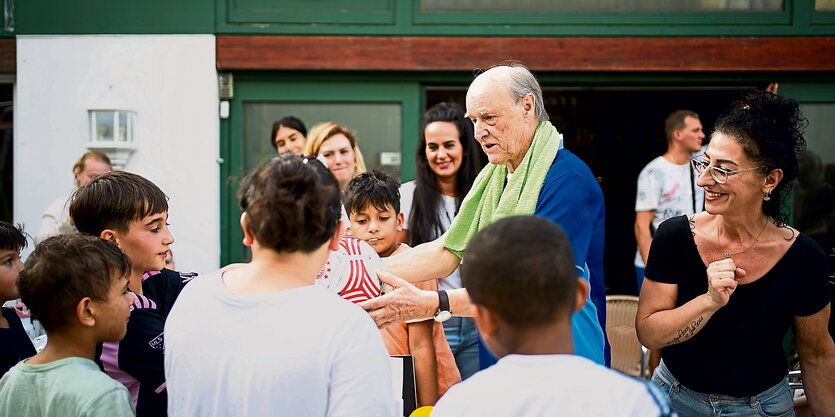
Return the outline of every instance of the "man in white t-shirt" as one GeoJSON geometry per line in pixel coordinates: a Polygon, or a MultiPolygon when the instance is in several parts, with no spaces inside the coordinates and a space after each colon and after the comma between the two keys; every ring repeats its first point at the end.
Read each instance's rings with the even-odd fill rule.
{"type": "Polygon", "coordinates": [[[466,250],[461,268],[462,281],[475,307],[476,324],[487,348],[500,359],[495,365],[452,387],[437,403],[431,417],[495,417],[584,416],[660,417],[672,415],[666,400],[653,385],[610,370],[574,353],[570,315],[584,306],[589,287],[585,280],[577,276],[568,238],[559,226],[543,217],[517,216],[502,219],[482,230],[472,239],[466,250]]]}
{"type": "Polygon", "coordinates": [[[315,279],[326,263],[331,252],[338,249],[344,228],[338,217],[342,206],[338,181],[317,159],[301,158],[288,152],[280,154],[258,167],[242,181],[239,196],[244,244],[251,248],[251,262],[234,264],[195,280],[178,297],[165,325],[165,372],[168,395],[168,415],[182,417],[290,416],[297,417],[392,417],[399,415],[395,402],[388,354],[373,320],[361,309],[324,286],[314,285],[315,279]]]}
{"type": "Polygon", "coordinates": [[[644,267],[649,251],[653,232],[666,219],[677,216],[691,214],[703,210],[704,198],[704,191],[696,185],[696,174],[690,163],[693,154],[700,151],[705,136],[697,113],[689,110],[679,110],[670,114],[665,121],[665,130],[668,146],[667,151],[644,167],[639,176],[635,209],[636,213],[634,232],[638,246],[635,261],[638,294],[644,277],[644,267]]]}

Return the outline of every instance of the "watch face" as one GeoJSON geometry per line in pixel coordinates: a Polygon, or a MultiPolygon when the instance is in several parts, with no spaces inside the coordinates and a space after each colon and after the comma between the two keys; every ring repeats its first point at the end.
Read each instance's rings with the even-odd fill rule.
{"type": "Polygon", "coordinates": [[[434,318],[436,322],[444,322],[448,320],[452,317],[452,313],[449,311],[440,311],[438,312],[437,312],[434,318]]]}

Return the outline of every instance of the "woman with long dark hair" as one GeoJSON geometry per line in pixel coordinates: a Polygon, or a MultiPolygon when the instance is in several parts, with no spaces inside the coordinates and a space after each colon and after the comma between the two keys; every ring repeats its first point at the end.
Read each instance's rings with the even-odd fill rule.
{"type": "MultiPolygon", "coordinates": [[[[452,103],[439,103],[428,110],[423,117],[416,155],[416,179],[400,186],[401,206],[405,220],[404,229],[398,237],[400,241],[407,242],[413,246],[434,240],[448,229],[462,202],[483,165],[483,153],[474,138],[472,123],[464,117],[464,111],[459,105],[452,103]]],[[[444,323],[445,334],[455,356],[456,362],[463,379],[479,370],[477,333],[472,318],[453,317],[444,323]]],[[[460,277],[457,270],[450,276],[439,280],[439,288],[444,289],[462,288],[460,277]]]]}

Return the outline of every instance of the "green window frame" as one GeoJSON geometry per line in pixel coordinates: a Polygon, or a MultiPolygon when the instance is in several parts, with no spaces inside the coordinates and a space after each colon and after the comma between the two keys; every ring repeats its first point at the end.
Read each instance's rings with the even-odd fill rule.
{"type": "Polygon", "coordinates": [[[414,23],[419,24],[497,24],[518,25],[522,24],[579,26],[584,25],[598,26],[603,25],[635,25],[642,26],[665,25],[739,25],[790,24],[793,0],[784,0],[783,10],[778,12],[705,12],[661,13],[636,12],[624,13],[596,12],[571,12],[567,13],[551,12],[429,12],[421,11],[420,0],[413,0],[414,23]]]}
{"type": "Polygon", "coordinates": [[[226,15],[229,23],[247,24],[272,23],[288,23],[292,24],[307,23],[391,25],[395,19],[395,0],[321,0],[317,1],[301,0],[283,0],[278,2],[274,0],[227,0],[225,10],[226,15]]]}
{"type": "Polygon", "coordinates": [[[238,221],[241,213],[236,200],[236,196],[240,179],[244,176],[243,132],[244,126],[244,107],[246,103],[260,102],[353,103],[398,103],[401,109],[401,134],[402,170],[407,176],[414,171],[414,155],[419,127],[420,107],[422,102],[420,85],[416,82],[376,81],[372,78],[357,80],[342,76],[338,80],[332,79],[300,76],[290,81],[285,73],[279,76],[267,74],[235,74],[235,95],[230,102],[230,116],[221,120],[220,154],[223,161],[221,168],[221,210],[221,265],[242,261],[245,257],[244,248],[240,243],[243,237],[238,221]]]}

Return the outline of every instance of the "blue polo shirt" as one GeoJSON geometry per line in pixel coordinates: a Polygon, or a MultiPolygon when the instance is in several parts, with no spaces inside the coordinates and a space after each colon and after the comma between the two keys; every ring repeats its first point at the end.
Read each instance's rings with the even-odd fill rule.
{"type": "MultiPolygon", "coordinates": [[[[603,271],[605,209],[602,191],[596,179],[587,165],[575,155],[566,149],[560,149],[547,174],[540,192],[534,215],[547,218],[563,228],[571,243],[577,273],[589,282],[590,292],[585,306],[572,315],[572,333],[575,353],[602,365],[609,363],[608,344],[604,333],[605,323],[605,295],[603,271]]],[[[482,369],[495,363],[495,359],[484,349],[482,344],[480,357],[482,369]]]]}

